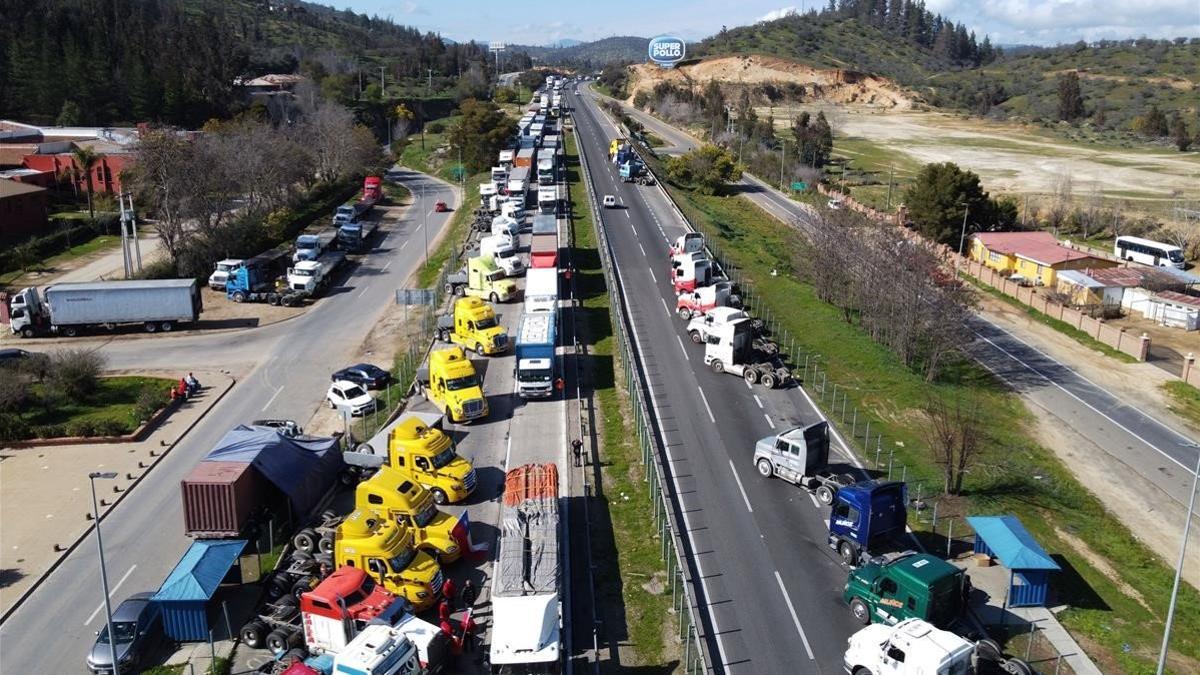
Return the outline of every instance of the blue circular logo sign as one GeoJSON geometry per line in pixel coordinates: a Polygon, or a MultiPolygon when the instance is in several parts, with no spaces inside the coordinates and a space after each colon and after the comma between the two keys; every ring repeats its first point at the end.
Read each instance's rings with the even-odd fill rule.
{"type": "Polygon", "coordinates": [[[671,67],[684,59],[686,54],[686,44],[683,39],[671,36],[658,36],[650,40],[648,47],[648,55],[651,61],[663,67],[671,67]]]}

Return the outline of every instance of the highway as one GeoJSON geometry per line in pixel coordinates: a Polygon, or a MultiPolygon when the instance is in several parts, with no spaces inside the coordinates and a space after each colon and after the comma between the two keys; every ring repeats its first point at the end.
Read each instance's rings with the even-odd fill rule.
{"type": "MultiPolygon", "coordinates": [[[[1049,357],[1034,346],[977,315],[971,326],[977,338],[969,349],[973,357],[1032,403],[1040,407],[1165,493],[1185,511],[1200,446],[1197,439],[1168,425],[1089,380],[1086,376],[1049,357]]],[[[756,177],[747,173],[740,182],[748,187],[746,197],[784,222],[803,229],[819,226],[819,216],[807,205],[796,202],[756,177]]],[[[625,111],[667,142],[666,150],[672,154],[685,152],[697,146],[696,139],[643,112],[624,106],[625,111]]]]}
{"type": "MultiPolygon", "coordinates": [[[[401,221],[388,227],[363,262],[302,316],[259,329],[213,334],[200,333],[95,342],[59,340],[59,346],[96,344],[109,359],[110,368],[166,368],[182,370],[226,367],[246,374],[215,408],[156,466],[151,474],[102,520],[108,575],[115,603],[134,592],[155,590],[190,543],[183,535],[179,482],[231,427],[263,416],[306,421],[322,403],[331,372],[350,358],[393,299],[395,291],[423,261],[425,235],[431,242],[444,228],[452,214],[431,211],[438,198],[458,208],[459,192],[441,181],[403,170],[392,174],[418,197],[401,221]],[[424,201],[419,198],[422,183],[427,186],[424,201]]],[[[90,538],[69,555],[0,627],[0,673],[79,672],[95,631],[103,621],[102,612],[92,612],[102,602],[95,546],[90,538]]]]}
{"type": "Polygon", "coordinates": [[[675,297],[667,282],[667,243],[686,230],[658,188],[620,183],[606,157],[608,142],[616,133],[590,97],[571,97],[578,134],[597,196],[615,195],[621,207],[596,214],[611,240],[641,359],[638,366],[651,391],[654,415],[665,443],[676,499],[684,518],[694,562],[692,577],[700,580],[704,635],[719,663],[711,664],[716,672],[753,673],[834,672],[840,670],[845,639],[857,629],[840,595],[848,572],[826,544],[828,512],[804,491],[779,481],[760,478],[750,462],[756,439],[795,426],[819,421],[820,415],[801,389],[750,390],[740,378],[715,374],[705,367],[699,347],[685,341],[682,322],[673,314],[675,297]]]}

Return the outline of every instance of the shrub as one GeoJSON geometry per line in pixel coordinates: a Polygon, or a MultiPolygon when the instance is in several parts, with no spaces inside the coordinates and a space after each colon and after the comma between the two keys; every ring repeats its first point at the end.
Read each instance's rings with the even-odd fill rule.
{"type": "Polygon", "coordinates": [[[100,352],[77,349],[59,350],[52,354],[46,389],[56,395],[77,399],[85,398],[96,390],[100,374],[105,364],[105,357],[100,352]]]}
{"type": "Polygon", "coordinates": [[[36,426],[32,431],[38,438],[43,439],[61,438],[67,436],[66,429],[63,424],[49,424],[36,426]]]}
{"type": "Polygon", "coordinates": [[[79,419],[67,425],[66,430],[68,436],[81,437],[88,438],[96,435],[96,425],[93,420],[85,419],[79,419]]]}
{"type": "Polygon", "coordinates": [[[440,121],[435,121],[430,123],[426,126],[426,130],[430,133],[435,134],[440,134],[445,132],[446,128],[445,123],[440,121]]]}
{"type": "Polygon", "coordinates": [[[130,432],[132,430],[130,424],[121,420],[114,418],[105,418],[96,421],[94,428],[97,436],[120,436],[130,432]]]}
{"type": "Polygon", "coordinates": [[[0,441],[15,441],[24,440],[30,438],[32,434],[28,424],[18,416],[14,414],[4,413],[0,413],[0,441]]]}
{"type": "Polygon", "coordinates": [[[167,401],[166,395],[154,388],[147,387],[141,391],[136,401],[134,411],[135,422],[139,424],[144,421],[148,421],[167,401]]]}

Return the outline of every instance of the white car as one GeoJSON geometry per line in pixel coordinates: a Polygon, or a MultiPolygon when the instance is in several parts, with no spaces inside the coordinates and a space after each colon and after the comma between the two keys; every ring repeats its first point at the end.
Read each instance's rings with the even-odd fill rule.
{"type": "Polygon", "coordinates": [[[615,196],[611,195],[605,195],[603,198],[603,208],[612,208],[616,207],[617,202],[615,196]]]}
{"type": "Polygon", "coordinates": [[[839,199],[829,199],[827,203],[827,207],[832,210],[838,210],[842,208],[842,201],[839,199]]]}
{"type": "Polygon", "coordinates": [[[361,416],[375,411],[378,402],[363,387],[350,381],[341,380],[333,383],[327,393],[327,403],[331,409],[344,410],[349,410],[352,416],[361,416]]]}

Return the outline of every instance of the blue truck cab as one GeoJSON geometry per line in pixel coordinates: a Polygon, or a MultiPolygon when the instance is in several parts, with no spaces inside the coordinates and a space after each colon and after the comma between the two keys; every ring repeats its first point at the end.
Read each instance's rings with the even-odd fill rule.
{"type": "Polygon", "coordinates": [[[866,560],[870,553],[889,541],[895,540],[904,535],[907,518],[907,491],[905,483],[897,481],[872,481],[858,482],[838,490],[833,501],[829,524],[829,544],[848,565],[856,565],[866,560]]]}

